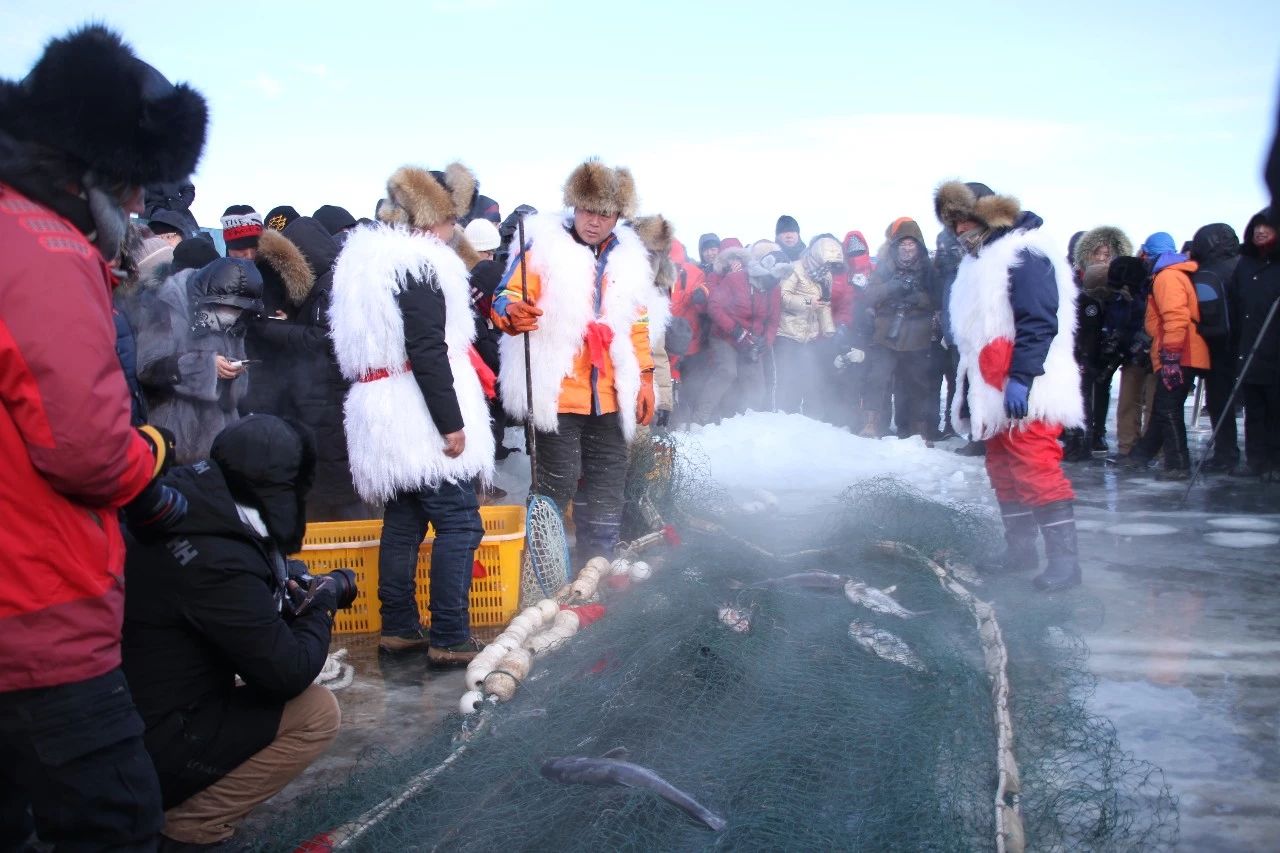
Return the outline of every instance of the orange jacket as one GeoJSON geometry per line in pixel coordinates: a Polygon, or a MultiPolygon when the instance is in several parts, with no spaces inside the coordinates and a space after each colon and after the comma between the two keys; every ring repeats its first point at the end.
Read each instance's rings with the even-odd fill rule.
{"type": "Polygon", "coordinates": [[[1162,349],[1182,351],[1181,362],[1183,367],[1207,369],[1211,366],[1207,344],[1197,331],[1196,325],[1200,319],[1199,307],[1191,277],[1198,269],[1196,262],[1188,260],[1165,267],[1156,274],[1147,304],[1145,319],[1145,330],[1152,338],[1151,357],[1154,370],[1160,369],[1160,353],[1162,349]]]}
{"type": "MultiPolygon", "coordinates": [[[[618,412],[617,394],[614,384],[615,367],[606,346],[604,350],[602,368],[594,372],[590,349],[584,336],[574,356],[571,373],[562,380],[558,404],[561,414],[605,414],[618,412]]],[[[511,326],[505,311],[512,302],[523,301],[520,266],[517,260],[512,266],[504,285],[497,295],[491,315],[496,326],[505,332],[510,332],[511,326]]],[[[652,372],[655,367],[651,351],[648,313],[643,313],[630,325],[630,336],[641,373],[652,372]]],[[[538,248],[534,246],[527,250],[526,284],[529,302],[537,306],[543,291],[543,282],[531,260],[538,248]]],[[[603,304],[609,285],[609,278],[606,274],[601,277],[599,304],[603,304]]]]}

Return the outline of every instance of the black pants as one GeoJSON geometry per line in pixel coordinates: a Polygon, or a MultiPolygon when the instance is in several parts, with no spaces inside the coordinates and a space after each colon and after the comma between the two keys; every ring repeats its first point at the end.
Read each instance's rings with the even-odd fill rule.
{"type": "Polygon", "coordinates": [[[1210,369],[1205,376],[1205,401],[1212,425],[1218,430],[1213,449],[1213,459],[1232,467],[1240,458],[1235,412],[1235,405],[1242,401],[1238,398],[1232,405],[1231,411],[1226,411],[1226,405],[1236,378],[1234,353],[1228,344],[1219,344],[1210,346],[1210,369]]]}
{"type": "Polygon", "coordinates": [[[1259,473],[1280,471],[1280,384],[1263,385],[1244,383],[1241,390],[1245,406],[1245,450],[1249,466],[1259,473]]]}
{"type": "Polygon", "coordinates": [[[54,844],[58,851],[152,851],[164,822],[159,781],[143,743],[143,724],[134,707],[123,673],[118,668],[101,676],[55,687],[0,693],[0,851],[20,850],[34,828],[43,842],[54,844]]]}
{"type": "Polygon", "coordinates": [[[1136,458],[1150,460],[1163,448],[1166,469],[1189,469],[1189,460],[1184,409],[1186,400],[1196,376],[1201,374],[1200,370],[1183,367],[1182,372],[1182,382],[1171,389],[1167,388],[1158,373],[1156,377],[1156,390],[1148,429],[1131,452],[1136,458]]]}
{"type": "Polygon", "coordinates": [[[817,341],[803,343],[779,336],[775,341],[774,348],[776,372],[775,405],[779,411],[791,413],[802,413],[816,418],[821,416],[820,388],[822,375],[818,362],[819,345],[817,341]]]}
{"type": "Polygon", "coordinates": [[[601,415],[560,414],[557,433],[537,432],[537,469],[540,491],[555,502],[563,513],[572,501],[577,540],[576,565],[594,556],[612,556],[614,547],[619,542],[628,458],[628,450],[617,413],[601,415]]]}
{"type": "MultiPolygon", "coordinates": [[[[880,346],[872,346],[867,350],[866,369],[864,376],[864,398],[874,405],[887,397],[892,388],[894,395],[894,419],[898,435],[905,437],[927,426],[929,408],[931,403],[929,378],[930,358],[927,350],[900,352],[880,346]]],[[[936,402],[933,409],[936,416],[936,402]]]]}
{"type": "Polygon", "coordinates": [[[1109,413],[1113,374],[1100,383],[1098,379],[1100,374],[1096,371],[1086,371],[1091,392],[1082,387],[1082,392],[1087,395],[1092,394],[1092,413],[1090,423],[1092,438],[1095,442],[1105,442],[1106,432],[1106,422],[1109,413]]]}

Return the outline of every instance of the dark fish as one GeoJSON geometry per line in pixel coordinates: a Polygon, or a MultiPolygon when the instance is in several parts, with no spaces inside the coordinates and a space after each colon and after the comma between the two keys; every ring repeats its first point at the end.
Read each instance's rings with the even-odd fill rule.
{"type": "Polygon", "coordinates": [[[722,831],[727,825],[725,820],[707,809],[692,798],[645,767],[627,762],[628,751],[621,747],[608,751],[600,758],[573,756],[548,759],[541,765],[540,774],[550,780],[567,784],[614,785],[649,789],[715,831],[722,831]]]}
{"type": "Polygon", "coordinates": [[[736,582],[730,584],[731,588],[760,589],[774,589],[785,586],[796,586],[807,589],[820,590],[835,590],[842,589],[848,578],[828,572],[816,571],[791,574],[769,579],[746,585],[736,582]]]}

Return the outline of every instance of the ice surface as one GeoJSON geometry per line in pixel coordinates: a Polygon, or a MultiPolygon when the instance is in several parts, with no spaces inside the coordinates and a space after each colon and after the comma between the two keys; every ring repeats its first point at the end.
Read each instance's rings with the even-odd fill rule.
{"type": "Polygon", "coordinates": [[[1154,523],[1123,523],[1105,527],[1105,532],[1118,536],[1134,537],[1139,536],[1160,536],[1178,533],[1179,528],[1169,525],[1154,523]]]}
{"type": "Polygon", "coordinates": [[[1257,548],[1273,546],[1280,542],[1280,534],[1242,531],[1219,531],[1205,534],[1205,540],[1213,545],[1231,548],[1257,548]]]}
{"type": "Polygon", "coordinates": [[[1244,516],[1233,516],[1207,519],[1207,524],[1212,527],[1229,530],[1250,531],[1280,531],[1280,522],[1264,518],[1244,516]]]}
{"type": "Polygon", "coordinates": [[[678,436],[707,457],[713,479],[731,493],[749,511],[762,511],[761,488],[792,512],[799,504],[819,502],[833,497],[857,481],[886,474],[908,482],[928,494],[955,496],[958,489],[967,489],[967,481],[981,481],[985,487],[985,478],[966,477],[965,470],[979,472],[983,461],[959,456],[945,448],[928,448],[919,437],[904,440],[860,438],[843,429],[796,414],[752,412],[678,436]]]}

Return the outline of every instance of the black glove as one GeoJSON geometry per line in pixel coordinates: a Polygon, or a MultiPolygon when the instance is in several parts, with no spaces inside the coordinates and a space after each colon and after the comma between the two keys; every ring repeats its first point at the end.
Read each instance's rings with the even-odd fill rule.
{"type": "Polygon", "coordinates": [[[659,409],[656,414],[654,424],[655,427],[660,428],[664,428],[668,427],[671,413],[671,410],[659,409]]]}
{"type": "Polygon", "coordinates": [[[700,287],[697,291],[696,289],[691,297],[692,304],[698,306],[706,306],[708,303],[708,299],[706,291],[700,287]]]}
{"type": "Polygon", "coordinates": [[[133,534],[140,542],[155,542],[167,536],[186,516],[188,509],[187,499],[181,492],[157,480],[152,480],[136,498],[124,507],[125,522],[133,534]]]}

